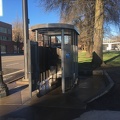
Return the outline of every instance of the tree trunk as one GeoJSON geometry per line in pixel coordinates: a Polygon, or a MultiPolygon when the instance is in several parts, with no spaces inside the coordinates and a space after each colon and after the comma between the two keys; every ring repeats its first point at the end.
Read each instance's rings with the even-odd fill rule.
{"type": "Polygon", "coordinates": [[[97,67],[102,65],[101,64],[103,63],[103,46],[102,48],[103,44],[103,31],[104,17],[104,1],[102,0],[96,0],[95,9],[95,16],[94,31],[94,43],[93,56],[93,61],[92,59],[93,64],[97,67]]]}

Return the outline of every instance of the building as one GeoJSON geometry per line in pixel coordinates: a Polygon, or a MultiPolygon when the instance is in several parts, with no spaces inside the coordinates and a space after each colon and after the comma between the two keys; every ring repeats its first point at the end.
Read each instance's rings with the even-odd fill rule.
{"type": "Polygon", "coordinates": [[[1,50],[1,54],[9,54],[20,53],[21,52],[23,47],[23,43],[16,42],[12,41],[12,25],[4,22],[0,21],[0,42],[1,50]],[[18,48],[19,45],[19,50],[18,48]]]}
{"type": "Polygon", "coordinates": [[[103,42],[103,50],[118,50],[119,52],[120,48],[120,42],[103,42]]]}
{"type": "Polygon", "coordinates": [[[13,48],[12,35],[12,25],[7,23],[1,22],[0,20],[0,41],[1,45],[0,43],[1,47],[1,53],[12,53],[13,52],[13,48]]]}

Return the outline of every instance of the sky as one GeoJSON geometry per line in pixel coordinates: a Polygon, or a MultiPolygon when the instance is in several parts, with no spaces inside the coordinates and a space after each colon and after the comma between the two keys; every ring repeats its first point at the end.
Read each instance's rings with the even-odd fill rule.
{"type": "MultiPolygon", "coordinates": [[[[43,7],[40,7],[38,3],[39,0],[27,0],[28,2],[28,16],[30,23],[29,22],[29,27],[30,27],[37,24],[52,23],[58,23],[59,21],[59,13],[58,11],[54,11],[46,12],[43,7]]],[[[2,7],[3,13],[2,11],[3,15],[4,16],[0,16],[0,21],[12,24],[17,18],[17,17],[21,19],[22,22],[22,0],[2,0],[2,4],[3,8],[2,7]]],[[[120,34],[117,29],[112,26],[112,31],[111,31],[113,35],[115,35],[120,34]]],[[[1,7],[0,9],[0,15],[1,13],[1,7]]],[[[1,5],[1,1],[0,3],[1,5]]]]}
{"type": "MultiPolygon", "coordinates": [[[[28,14],[29,22],[30,20],[29,26],[32,26],[37,24],[50,23],[58,23],[59,21],[59,15],[58,11],[48,12],[45,11],[44,8],[39,6],[38,1],[39,0],[28,0],[28,14]]],[[[15,20],[16,20],[17,16],[22,20],[22,0],[2,0],[2,5],[3,9],[2,7],[3,13],[2,11],[3,15],[1,16],[0,17],[0,21],[12,24],[15,20]]]]}

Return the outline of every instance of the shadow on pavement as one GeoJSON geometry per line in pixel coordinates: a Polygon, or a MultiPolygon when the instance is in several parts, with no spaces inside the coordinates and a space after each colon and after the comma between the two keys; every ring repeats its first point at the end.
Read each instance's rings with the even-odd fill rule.
{"type": "Polygon", "coordinates": [[[79,117],[80,115],[81,114],[85,111],[77,109],[67,109],[63,108],[47,107],[41,107],[33,106],[29,106],[11,113],[6,115],[2,117],[0,117],[0,120],[72,120],[79,117]]]}
{"type": "MultiPolygon", "coordinates": [[[[118,81],[113,88],[112,87],[111,91],[104,95],[100,98],[96,99],[92,102],[88,104],[87,103],[87,108],[86,110],[84,105],[84,107],[81,107],[81,103],[80,98],[88,97],[89,95],[90,90],[88,89],[91,89],[91,93],[93,97],[95,95],[95,91],[99,91],[100,85],[104,88],[104,84],[101,80],[102,79],[98,79],[98,75],[97,77],[91,78],[81,77],[81,79],[78,85],[78,87],[73,90],[75,91],[70,92],[67,94],[59,94],[60,90],[61,91],[58,87],[58,89],[54,91],[54,90],[49,93],[46,95],[39,98],[35,96],[29,101],[26,101],[28,102],[24,104],[20,104],[21,102],[20,100],[19,104],[13,104],[3,105],[0,106],[0,110],[3,111],[1,106],[6,110],[9,109],[14,109],[10,111],[12,112],[0,114],[1,115],[0,120],[45,120],[73,120],[76,118],[77,118],[83,113],[90,110],[101,109],[120,110],[118,109],[114,109],[114,106],[118,108],[120,108],[120,97],[117,96],[120,96],[120,84],[116,84],[119,83],[118,81]],[[96,82],[96,80],[100,80],[99,81],[96,82]],[[78,108],[77,106],[78,104],[78,108]]],[[[112,71],[108,69],[107,72],[111,75],[112,79],[119,81],[119,76],[120,74],[116,75],[116,69],[112,70],[112,71]]],[[[15,93],[17,90],[24,89],[28,87],[28,85],[24,85],[26,86],[16,88],[11,91],[11,92],[15,93]]],[[[84,68],[86,67],[86,70],[92,70],[85,66],[84,68]]],[[[19,95],[20,98],[22,93],[23,93],[22,91],[19,95]]],[[[89,64],[84,63],[87,65],[89,66],[91,64],[87,63],[89,64]]],[[[15,97],[10,100],[16,99],[15,97]]],[[[117,73],[119,70],[120,69],[117,69],[117,73]]]]}
{"type": "Polygon", "coordinates": [[[17,86],[14,88],[9,90],[9,95],[13,94],[24,89],[28,87],[30,85],[24,85],[22,86],[17,86]]]}

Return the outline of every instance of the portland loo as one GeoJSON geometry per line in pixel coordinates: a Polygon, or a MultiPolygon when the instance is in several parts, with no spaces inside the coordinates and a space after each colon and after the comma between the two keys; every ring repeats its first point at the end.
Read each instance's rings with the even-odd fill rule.
{"type": "MultiPolygon", "coordinates": [[[[36,82],[33,82],[32,86],[33,86],[39,83],[40,87],[39,88],[40,92],[42,91],[43,93],[51,89],[55,82],[57,85],[57,81],[60,80],[61,86],[61,92],[64,93],[73,87],[78,77],[78,37],[79,33],[75,27],[76,26],[74,26],[70,24],[54,23],[52,24],[39,24],[31,27],[32,33],[33,31],[35,38],[35,42],[36,40],[38,48],[38,53],[37,55],[39,56],[37,62],[38,60],[37,66],[36,64],[38,71],[37,70],[38,75],[37,80],[36,82]]],[[[36,54],[33,52],[31,55],[31,59],[33,59],[32,55],[36,54]]],[[[30,69],[36,69],[35,66],[36,65],[31,65],[34,67],[30,69]]],[[[33,80],[34,78],[35,73],[36,74],[33,70],[33,80]]],[[[31,63],[34,64],[34,63],[35,62],[31,63]]]]}

